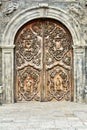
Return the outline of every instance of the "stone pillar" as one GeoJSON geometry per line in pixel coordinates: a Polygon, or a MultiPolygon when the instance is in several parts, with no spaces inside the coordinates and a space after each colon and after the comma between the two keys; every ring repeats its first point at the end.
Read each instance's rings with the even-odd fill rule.
{"type": "Polygon", "coordinates": [[[85,81],[85,47],[81,46],[73,46],[74,58],[73,62],[74,60],[74,101],[79,102],[83,102],[84,100],[84,95],[85,81]]]}
{"type": "Polygon", "coordinates": [[[87,46],[86,44],[85,51],[85,63],[86,61],[85,66],[85,103],[87,103],[87,46]]]}
{"type": "Polygon", "coordinates": [[[13,81],[14,82],[13,78],[14,76],[13,77],[14,66],[13,68],[14,62],[13,64],[14,60],[14,54],[13,49],[14,51],[14,45],[5,45],[7,46],[2,46],[2,80],[3,94],[3,99],[4,103],[13,103],[14,101],[14,88],[13,83],[14,85],[13,81]]]}

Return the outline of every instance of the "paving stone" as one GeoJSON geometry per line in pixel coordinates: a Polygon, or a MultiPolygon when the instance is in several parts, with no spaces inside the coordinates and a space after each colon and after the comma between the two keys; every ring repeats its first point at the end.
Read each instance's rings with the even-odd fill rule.
{"type": "Polygon", "coordinates": [[[76,128],[76,130],[87,130],[87,127],[78,127],[80,128],[76,128]]]}
{"type": "Polygon", "coordinates": [[[76,127],[83,127],[84,126],[83,122],[79,121],[70,121],[68,122],[71,126],[76,127]]]}
{"type": "Polygon", "coordinates": [[[63,128],[60,130],[77,130],[74,128],[63,128]]]}
{"type": "Polygon", "coordinates": [[[73,102],[73,109],[72,107],[72,103],[62,102],[63,103],[55,102],[49,102],[51,103],[45,102],[47,103],[29,102],[31,103],[22,103],[10,104],[6,104],[0,107],[0,130],[87,130],[87,114],[83,114],[86,113],[87,105],[85,106],[85,110],[83,106],[84,105],[74,104],[73,102]],[[76,106],[78,105],[79,107],[76,106]]]}
{"type": "Polygon", "coordinates": [[[66,120],[55,120],[55,127],[57,128],[61,128],[70,127],[70,126],[66,120]]]}

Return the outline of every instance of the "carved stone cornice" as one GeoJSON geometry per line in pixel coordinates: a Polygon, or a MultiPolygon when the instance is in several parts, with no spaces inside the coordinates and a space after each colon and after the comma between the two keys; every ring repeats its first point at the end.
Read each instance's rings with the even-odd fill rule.
{"type": "Polygon", "coordinates": [[[38,6],[41,7],[48,8],[49,7],[48,3],[39,3],[38,6]]]}

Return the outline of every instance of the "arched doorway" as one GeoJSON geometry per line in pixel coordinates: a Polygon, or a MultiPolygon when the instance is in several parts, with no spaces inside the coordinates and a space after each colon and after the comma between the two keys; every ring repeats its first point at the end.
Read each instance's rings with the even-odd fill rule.
{"type": "Polygon", "coordinates": [[[32,100],[45,101],[59,100],[58,101],[62,100],[66,100],[70,101],[73,100],[73,89],[72,62],[72,38],[69,31],[68,30],[64,25],[57,21],[52,19],[46,19],[42,18],[44,19],[37,19],[29,22],[20,28],[16,35],[15,40],[15,101],[28,101],[32,100]]]}
{"type": "MultiPolygon", "coordinates": [[[[85,41],[81,36],[81,34],[79,30],[81,30],[78,21],[77,21],[70,15],[64,10],[63,10],[59,8],[51,7],[49,5],[49,8],[41,7],[39,7],[27,8],[15,15],[16,16],[12,18],[7,25],[4,31],[1,42],[2,54],[2,78],[3,96],[3,102],[6,103],[14,103],[14,94],[16,91],[14,93],[14,88],[16,88],[14,84],[14,70],[15,66],[14,61],[14,49],[16,44],[15,43],[16,40],[14,41],[16,35],[18,31],[18,29],[20,33],[20,28],[27,23],[32,20],[40,18],[48,18],[54,19],[61,22],[63,25],[60,26],[66,27],[62,26],[65,25],[68,28],[64,30],[67,30],[69,33],[70,31],[69,36],[73,38],[70,40],[74,42],[71,43],[73,43],[72,48],[73,46],[73,67],[74,65],[72,72],[73,70],[73,76],[71,84],[73,84],[70,86],[75,86],[70,88],[72,88],[70,95],[72,95],[71,98],[74,96],[73,102],[82,102],[84,101],[84,97],[85,79],[85,57],[85,41]],[[73,89],[74,87],[74,95],[73,93],[73,89]]],[[[72,63],[71,65],[71,70],[72,68],[72,63]]],[[[67,72],[71,72],[72,71],[67,71],[67,72]]]]}

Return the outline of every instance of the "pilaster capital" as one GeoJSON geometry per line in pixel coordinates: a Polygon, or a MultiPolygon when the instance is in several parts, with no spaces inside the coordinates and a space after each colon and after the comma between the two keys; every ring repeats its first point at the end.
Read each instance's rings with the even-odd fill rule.
{"type": "Polygon", "coordinates": [[[11,49],[15,48],[15,45],[0,45],[0,48],[5,49],[11,49]]]}

